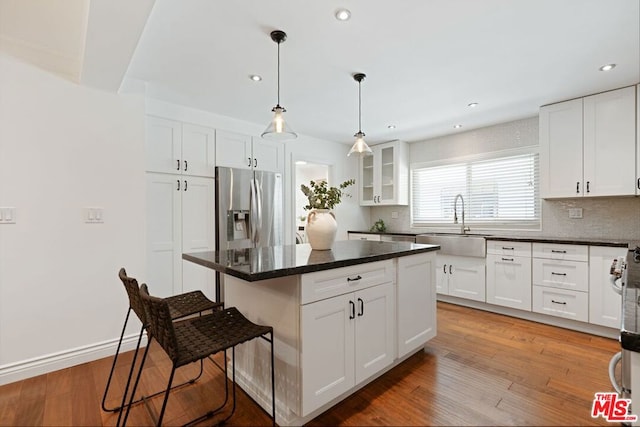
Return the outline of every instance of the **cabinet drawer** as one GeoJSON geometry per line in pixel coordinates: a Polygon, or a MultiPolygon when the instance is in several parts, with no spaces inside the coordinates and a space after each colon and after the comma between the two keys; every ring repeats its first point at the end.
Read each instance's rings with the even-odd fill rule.
{"type": "Polygon", "coordinates": [[[301,304],[305,304],[343,294],[368,287],[388,282],[395,282],[395,266],[393,259],[381,261],[304,274],[301,276],[301,304]]]}
{"type": "Polygon", "coordinates": [[[588,292],[588,264],[581,262],[544,259],[533,258],[533,284],[543,286],[588,292]]]}
{"type": "Polygon", "coordinates": [[[376,241],[380,241],[382,237],[378,234],[356,233],[349,233],[348,235],[348,239],[351,240],[363,240],[376,241]]]}
{"type": "Polygon", "coordinates": [[[561,317],[584,322],[588,321],[588,293],[584,292],[565,290],[539,286],[533,286],[532,299],[532,311],[539,313],[561,317]]]}
{"type": "Polygon", "coordinates": [[[487,254],[502,255],[507,256],[530,257],[532,252],[531,246],[531,242],[503,241],[487,240],[487,254]]]}
{"type": "Polygon", "coordinates": [[[533,257],[538,258],[542,258],[562,260],[567,260],[587,262],[588,260],[588,246],[565,244],[543,243],[533,243],[533,257]]]}

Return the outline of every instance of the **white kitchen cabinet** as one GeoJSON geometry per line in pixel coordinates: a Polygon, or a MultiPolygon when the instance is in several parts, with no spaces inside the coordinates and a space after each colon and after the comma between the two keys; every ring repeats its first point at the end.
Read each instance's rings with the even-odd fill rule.
{"type": "Polygon", "coordinates": [[[408,167],[408,148],[405,142],[396,140],[387,143],[371,146],[373,154],[368,156],[361,156],[359,162],[360,167],[359,180],[359,192],[360,204],[364,206],[393,205],[408,205],[409,172],[408,167]]]}
{"type": "Polygon", "coordinates": [[[484,302],[486,299],[485,276],[486,262],[485,258],[443,255],[438,254],[436,257],[436,281],[437,293],[484,302]]]}
{"type": "Polygon", "coordinates": [[[583,245],[558,244],[554,243],[533,243],[532,250],[533,258],[532,285],[532,311],[545,314],[586,322],[588,321],[589,284],[588,247],[583,245]]]}
{"type": "Polygon", "coordinates": [[[542,198],[556,198],[567,197],[635,195],[637,186],[636,177],[636,87],[624,88],[546,106],[540,107],[540,193],[542,198]]]}
{"type": "Polygon", "coordinates": [[[276,172],[284,172],[284,145],[280,142],[266,140],[245,135],[226,131],[218,130],[216,134],[216,166],[220,166],[244,169],[251,169],[276,172]]]}
{"type": "Polygon", "coordinates": [[[432,302],[436,300],[435,277],[434,265],[436,256],[433,252],[426,254],[420,254],[403,257],[398,259],[396,288],[397,292],[397,338],[398,358],[401,358],[423,345],[427,341],[436,336],[436,310],[432,302]]]}
{"type": "Polygon", "coordinates": [[[301,306],[302,366],[302,413],[307,414],[340,395],[392,363],[395,358],[395,302],[394,283],[388,282],[301,306]]]}
{"type": "Polygon", "coordinates": [[[636,120],[636,127],[637,125],[636,134],[636,191],[636,195],[640,195],[640,84],[638,84],[636,88],[637,89],[636,98],[637,103],[636,110],[637,115],[636,120]]]}
{"type": "Polygon", "coordinates": [[[163,297],[193,290],[201,290],[211,299],[215,299],[215,275],[213,270],[182,260],[182,253],[215,250],[214,209],[215,191],[213,178],[193,177],[156,173],[147,173],[147,283],[154,293],[163,297]]]}
{"type": "Polygon", "coordinates": [[[146,121],[146,171],[151,172],[158,172],[179,175],[214,177],[215,157],[215,131],[210,128],[152,116],[147,116],[146,121]]]}
{"type": "Polygon", "coordinates": [[[532,280],[531,275],[531,243],[525,242],[495,241],[487,241],[486,302],[497,305],[530,311],[531,307],[532,280]]]}
{"type": "Polygon", "coordinates": [[[349,232],[348,235],[348,239],[351,240],[363,240],[376,241],[380,241],[381,239],[381,235],[377,234],[359,233],[353,233],[349,232]]]}
{"type": "Polygon", "coordinates": [[[617,293],[612,289],[610,268],[614,259],[626,256],[627,251],[627,247],[612,247],[590,246],[589,249],[589,323],[615,328],[620,328],[621,324],[621,295],[617,293]]]}

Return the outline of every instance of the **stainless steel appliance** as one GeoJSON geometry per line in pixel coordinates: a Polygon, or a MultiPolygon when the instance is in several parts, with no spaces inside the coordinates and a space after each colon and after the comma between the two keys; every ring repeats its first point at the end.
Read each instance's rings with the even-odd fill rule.
{"type": "MultiPolygon", "coordinates": [[[[283,193],[282,175],[278,173],[221,167],[216,167],[216,251],[230,249],[238,249],[282,245],[284,238],[283,193]]],[[[216,301],[224,301],[222,281],[221,275],[216,273],[216,301]]],[[[244,261],[238,259],[239,264],[244,261]]]]}
{"type": "MultiPolygon", "coordinates": [[[[630,360],[629,351],[624,349],[617,353],[611,358],[609,365],[609,377],[612,384],[617,393],[623,398],[630,398],[630,382],[631,378],[630,369],[630,360]],[[620,364],[620,381],[616,376],[616,368],[620,364]]],[[[622,256],[614,259],[610,268],[610,276],[612,291],[622,295],[624,286],[626,285],[627,271],[626,257],[622,256]]],[[[624,327],[621,324],[621,329],[624,327]]]]}

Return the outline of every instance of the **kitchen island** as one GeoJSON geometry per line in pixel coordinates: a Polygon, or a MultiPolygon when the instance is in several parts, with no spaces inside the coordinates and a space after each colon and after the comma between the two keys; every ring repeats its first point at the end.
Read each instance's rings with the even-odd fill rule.
{"type": "MultiPolygon", "coordinates": [[[[275,338],[276,402],[277,422],[281,425],[299,425],[305,423],[423,348],[425,343],[436,335],[435,253],[440,246],[398,242],[337,241],[329,251],[313,251],[308,244],[183,254],[184,259],[223,273],[224,301],[227,307],[235,306],[249,319],[257,323],[273,326],[275,338]]],[[[236,352],[236,381],[253,398],[268,411],[271,406],[270,379],[270,351],[268,345],[260,340],[254,340],[239,347],[236,352]]]]}

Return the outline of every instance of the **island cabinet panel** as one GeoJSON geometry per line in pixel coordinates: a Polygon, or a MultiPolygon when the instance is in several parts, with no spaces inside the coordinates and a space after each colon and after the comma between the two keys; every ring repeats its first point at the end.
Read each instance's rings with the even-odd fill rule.
{"type": "Polygon", "coordinates": [[[435,273],[434,266],[436,257],[434,253],[420,254],[403,257],[398,259],[397,278],[397,337],[398,357],[400,358],[419,348],[436,335],[436,308],[433,303],[436,299],[435,273]]]}

